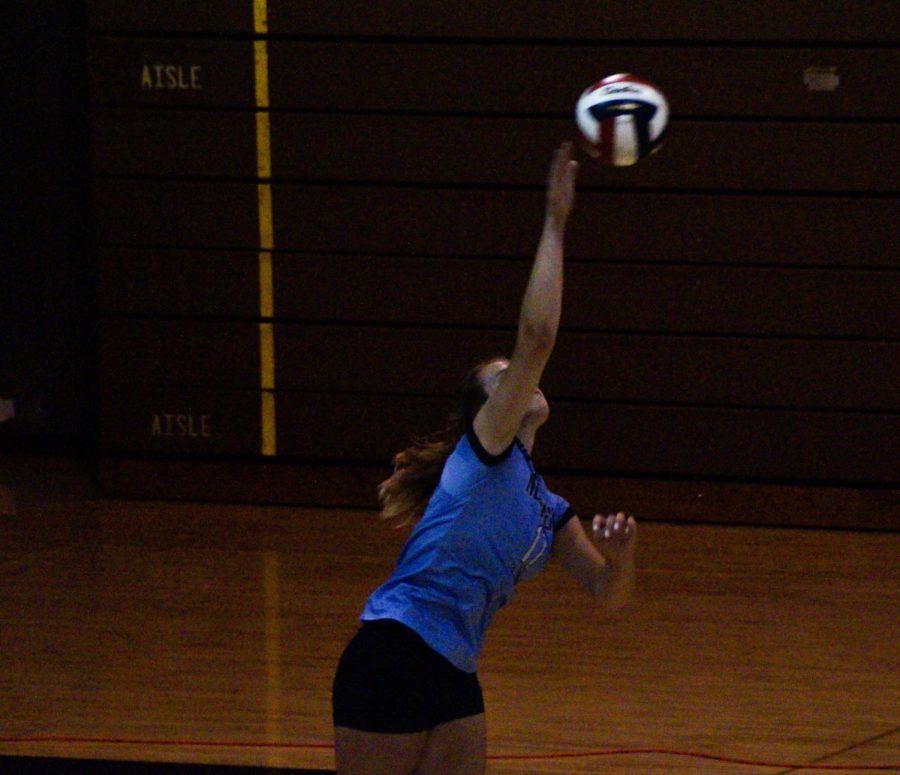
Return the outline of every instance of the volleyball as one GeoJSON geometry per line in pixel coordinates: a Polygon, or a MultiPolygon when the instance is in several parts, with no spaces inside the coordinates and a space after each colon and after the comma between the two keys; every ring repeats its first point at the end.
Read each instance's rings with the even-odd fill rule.
{"type": "Polygon", "coordinates": [[[629,74],[616,74],[603,79],[587,88],[577,101],[575,112],[576,122],[585,141],[590,155],[614,166],[631,166],[658,150],[665,136],[669,113],[668,103],[660,90],[650,82],[629,74]]]}

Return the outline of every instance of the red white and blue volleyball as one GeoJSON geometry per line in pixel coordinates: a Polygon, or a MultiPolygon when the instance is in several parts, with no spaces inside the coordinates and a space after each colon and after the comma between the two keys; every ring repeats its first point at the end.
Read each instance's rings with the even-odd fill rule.
{"type": "Polygon", "coordinates": [[[576,122],[587,144],[590,155],[606,163],[616,166],[630,166],[654,153],[664,141],[669,117],[669,108],[665,96],[653,83],[629,74],[617,74],[605,78],[587,88],[578,99],[575,112],[576,122]]]}

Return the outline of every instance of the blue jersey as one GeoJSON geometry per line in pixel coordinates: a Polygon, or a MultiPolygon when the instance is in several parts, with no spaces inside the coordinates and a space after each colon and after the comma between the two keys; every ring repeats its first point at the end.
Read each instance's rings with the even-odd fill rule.
{"type": "Polygon", "coordinates": [[[535,575],[547,560],[554,533],[575,513],[566,501],[548,490],[524,446],[517,440],[498,457],[485,452],[471,426],[446,462],[439,483],[421,519],[405,545],[393,575],[369,597],[362,614],[362,620],[390,618],[401,622],[416,631],[432,648],[465,672],[475,672],[487,627],[496,612],[512,598],[516,584],[535,575]]]}

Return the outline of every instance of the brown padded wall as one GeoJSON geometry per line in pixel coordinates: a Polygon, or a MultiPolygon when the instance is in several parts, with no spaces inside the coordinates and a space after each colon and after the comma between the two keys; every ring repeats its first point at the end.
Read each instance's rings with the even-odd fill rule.
{"type": "MultiPolygon", "coordinates": [[[[268,0],[268,35],[254,32],[253,1],[123,3],[91,0],[89,64],[100,313],[102,451],[123,482],[125,465],[159,463],[210,464],[307,466],[309,483],[323,472],[336,493],[334,466],[346,471],[349,504],[411,436],[440,426],[456,379],[476,358],[509,351],[542,216],[544,175],[552,146],[576,133],[571,111],[581,90],[605,74],[630,70],[659,84],[672,104],[669,134],[659,153],[631,169],[610,169],[583,159],[579,196],[567,240],[566,292],[562,328],[544,383],[554,416],[541,438],[537,458],[550,475],[570,477],[582,495],[613,477],[891,488],[900,484],[900,278],[896,235],[900,149],[900,27],[894,3],[876,0],[861,14],[856,4],[789,0],[772,9],[735,0],[609,3],[465,5],[434,0],[373,5],[268,0]],[[274,248],[260,250],[258,115],[269,121],[274,248]],[[273,324],[276,454],[266,457],[261,416],[264,393],[260,323],[273,324]],[[270,110],[256,112],[255,45],[265,39],[270,110]],[[273,311],[265,315],[260,307],[260,259],[272,262],[273,311]]],[[[258,489],[255,498],[309,502],[312,496],[272,474],[282,493],[258,489]]]]}
{"type": "MultiPolygon", "coordinates": [[[[633,70],[661,86],[677,117],[806,118],[896,119],[898,106],[888,97],[900,87],[900,51],[895,47],[859,48],[709,45],[697,46],[647,45],[543,45],[406,42],[274,40],[269,45],[271,107],[281,110],[510,115],[570,115],[576,98],[594,74],[633,70]],[[809,89],[810,70],[823,67],[836,73],[840,86],[832,92],[809,89]]],[[[211,106],[244,109],[255,107],[250,50],[227,40],[105,36],[91,40],[92,96],[94,104],[124,106],[211,106]],[[193,72],[200,88],[135,88],[142,80],[147,65],[151,85],[186,85],[193,72]]]]}
{"type": "MultiPolygon", "coordinates": [[[[562,329],[658,333],[885,339],[896,339],[900,330],[900,312],[884,271],[857,269],[718,266],[714,274],[705,266],[593,261],[571,258],[567,264],[566,303],[562,329]],[[623,297],[637,302],[622,306],[623,297]]],[[[527,259],[300,253],[281,252],[274,261],[276,319],[327,322],[511,327],[520,300],[512,294],[498,294],[497,289],[518,282],[523,289],[530,265],[527,259]],[[448,281],[466,304],[447,293],[448,281]],[[377,297],[368,290],[376,284],[381,287],[377,297]],[[357,282],[340,284],[345,277],[354,277],[357,282]]],[[[125,314],[253,318],[258,315],[256,254],[248,252],[133,248],[105,248],[100,251],[100,308],[106,314],[125,314]]]]}
{"type": "MultiPolygon", "coordinates": [[[[900,211],[898,197],[758,196],[587,190],[581,193],[568,238],[570,258],[643,262],[794,266],[799,265],[889,269],[897,263],[893,247],[900,211]]],[[[281,250],[447,256],[527,257],[534,249],[540,228],[542,194],[507,190],[500,196],[483,191],[390,189],[275,184],[274,216],[281,250]]],[[[255,184],[229,181],[99,178],[94,185],[98,236],[103,245],[253,249],[259,240],[255,184]]],[[[885,292],[896,291],[897,275],[885,274],[885,292]]]]}
{"type": "MultiPolygon", "coordinates": [[[[818,340],[577,333],[562,331],[545,380],[545,390],[555,400],[721,406],[790,409],[900,411],[900,398],[890,372],[882,367],[900,357],[899,344],[818,340]]],[[[285,391],[447,396],[456,379],[476,358],[508,353],[515,339],[513,330],[454,328],[452,334],[433,328],[358,327],[349,325],[286,324],[275,327],[278,351],[276,384],[285,391]]],[[[139,389],[145,386],[255,388],[258,381],[258,334],[255,324],[205,321],[118,320],[101,326],[100,341],[105,383],[139,389]]]]}
{"type": "MultiPolygon", "coordinates": [[[[846,458],[843,447],[874,441],[888,446],[900,430],[896,417],[887,423],[878,415],[847,413],[809,413],[639,405],[589,406],[565,403],[556,408],[553,423],[542,436],[537,463],[583,474],[615,469],[620,475],[655,475],[663,465],[674,476],[707,477],[776,479],[788,467],[803,479],[825,476],[837,483],[856,483],[894,475],[894,461],[884,457],[872,460],[846,458]]],[[[382,395],[364,396],[333,393],[294,393],[279,392],[280,454],[287,459],[379,465],[417,434],[439,427],[448,405],[447,399],[382,395]]],[[[179,455],[250,455],[259,442],[252,392],[169,388],[147,388],[139,393],[120,391],[104,397],[110,409],[103,439],[106,450],[179,455]]]]}
{"type": "MultiPolygon", "coordinates": [[[[571,136],[570,121],[558,119],[405,117],[276,114],[272,121],[273,142],[278,152],[273,159],[281,178],[341,181],[535,185],[540,180],[546,147],[559,138],[571,136]],[[475,131],[485,142],[474,147],[446,142],[446,137],[463,135],[475,131]]],[[[900,166],[900,130],[894,122],[875,122],[859,125],[783,122],[772,126],[731,121],[711,123],[673,121],[666,150],[673,160],[649,159],[639,178],[625,170],[587,168],[581,178],[582,185],[608,188],[855,192],[891,193],[897,189],[896,169],[900,166]],[[822,157],[836,160],[833,165],[822,165],[822,157]],[[703,164],[695,157],[702,152],[703,164]]],[[[105,109],[93,113],[96,171],[120,175],[155,175],[246,178],[255,176],[255,123],[250,113],[105,109]]]]}
{"type": "MultiPolygon", "coordinates": [[[[324,4],[314,0],[271,0],[268,4],[269,31],[279,34],[323,36],[394,36],[468,38],[597,40],[620,39],[674,40],[803,41],[891,42],[900,40],[900,25],[893,0],[870,0],[862,14],[853,0],[824,4],[816,0],[782,0],[776,14],[769,5],[732,0],[704,3],[693,0],[635,0],[629,3],[589,0],[574,0],[551,7],[539,0],[522,0],[500,6],[442,0],[393,0],[363,7],[357,2],[338,0],[324,4]]],[[[219,0],[211,13],[211,6],[174,0],[124,4],[114,0],[91,0],[89,22],[94,30],[251,33],[253,29],[252,4],[246,0],[219,0]]]]}

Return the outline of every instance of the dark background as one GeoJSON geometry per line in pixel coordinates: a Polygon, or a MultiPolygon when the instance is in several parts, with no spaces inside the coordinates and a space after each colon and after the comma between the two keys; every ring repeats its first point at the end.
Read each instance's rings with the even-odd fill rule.
{"type": "Polygon", "coordinates": [[[0,297],[0,395],[15,400],[17,419],[0,426],[2,448],[87,452],[96,448],[96,417],[95,270],[93,261],[89,172],[85,12],[82,4],[73,0],[42,0],[38,3],[14,3],[7,11],[13,18],[4,25],[5,74],[4,143],[8,157],[4,179],[9,207],[2,259],[2,293],[0,297]]]}
{"type": "MultiPolygon", "coordinates": [[[[505,148],[507,119],[530,105],[481,103],[421,104],[448,53],[443,36],[458,34],[464,84],[481,84],[489,59],[531,50],[473,45],[464,35],[541,35],[566,47],[535,46],[557,64],[538,91],[547,96],[581,68],[572,57],[592,44],[570,14],[534,27],[520,3],[514,19],[440,17],[463,27],[432,30],[443,3],[394,4],[391,19],[350,18],[351,5],[338,3],[295,18],[300,4],[274,2],[272,51],[276,180],[279,387],[280,460],[259,460],[255,188],[249,3],[221,3],[215,16],[172,0],[141,8],[94,0],[91,44],[95,83],[89,94],[87,11],[73,0],[14,6],[6,34],[7,225],[0,299],[0,396],[16,401],[17,419],[0,426],[0,448],[73,452],[99,456],[107,494],[250,499],[323,497],[323,478],[333,477],[340,505],[367,504],[389,456],[444,398],[448,382],[432,368],[393,379],[392,368],[369,369],[368,354],[401,342],[398,362],[419,363],[422,352],[466,350],[510,331],[515,309],[498,310],[486,294],[475,322],[411,304],[439,292],[451,260],[472,269],[472,285],[479,291],[496,273],[527,268],[532,238],[472,227],[472,211],[485,223],[501,223],[539,187],[510,154],[493,179],[456,179],[453,163],[436,154],[432,180],[349,136],[341,111],[361,112],[389,150],[395,133],[426,145],[435,123],[416,111],[449,112],[456,128],[490,127],[495,144],[505,148]],[[134,92],[123,62],[178,61],[188,34],[211,80],[194,105],[189,95],[134,92]],[[197,447],[193,439],[148,440],[148,416],[193,404],[230,420],[215,448],[197,447]],[[316,421],[334,435],[334,417],[348,427],[340,446],[322,451],[319,433],[289,434],[316,421]],[[396,219],[428,211],[406,246],[396,246],[396,219]],[[353,103],[360,64],[373,68],[370,103],[353,103]],[[104,444],[98,441],[98,348],[104,355],[104,444]],[[386,301],[359,278],[389,271],[386,301]],[[347,363],[361,365],[354,396],[344,396],[347,363]],[[392,280],[405,272],[417,279],[416,294],[392,280]],[[91,170],[89,123],[94,123],[98,165],[91,170]],[[516,189],[494,199],[485,185],[495,183],[516,189]],[[307,158],[292,151],[305,143],[325,151],[307,158]],[[246,484],[240,492],[220,487],[221,480],[246,484]],[[458,334],[459,325],[475,326],[469,340],[458,334]],[[366,500],[345,501],[351,489],[366,500]]],[[[884,367],[896,368],[891,297],[895,284],[890,175],[896,112],[889,87],[884,102],[860,100],[873,77],[892,85],[894,25],[865,18],[820,18],[800,0],[782,17],[750,10],[749,34],[717,14],[681,30],[682,42],[642,39],[642,58],[664,75],[671,55],[680,75],[671,93],[686,110],[668,143],[669,161],[609,184],[589,181],[572,239],[572,285],[567,310],[575,328],[548,376],[571,436],[583,430],[580,417],[614,424],[633,449],[601,461],[560,435],[557,473],[591,474],[590,495],[617,475],[646,491],[646,478],[717,477],[780,484],[889,484],[896,405],[884,367]],[[733,208],[690,267],[654,253],[645,276],[626,261],[596,261],[590,221],[624,202],[707,202],[721,189],[723,207],[748,200],[772,229],[771,236],[733,208]],[[643,365],[662,374],[587,396],[560,364],[590,363],[585,346],[627,359],[635,342],[652,352],[643,365]],[[595,314],[598,271],[606,274],[609,299],[652,297],[661,315],[604,318],[595,314]],[[825,100],[802,89],[802,64],[841,63],[842,90],[825,100]],[[721,79],[712,105],[695,98],[690,72],[721,79]],[[681,357],[690,345],[704,346],[711,336],[725,337],[708,361],[681,357]],[[682,443],[661,443],[654,428],[668,429],[670,440],[691,436],[699,458],[681,455],[682,443]],[[763,99],[744,102],[740,86],[761,79],[763,99]],[[725,137],[741,132],[741,153],[730,155],[725,137]],[[859,149],[885,147],[877,162],[859,149]],[[673,459],[646,460],[653,447],[673,459]],[[769,421],[758,429],[745,420],[753,415],[769,421]],[[734,458],[721,462],[716,441],[734,458]]],[[[626,61],[634,25],[609,3],[604,29],[626,61]]],[[[651,233],[650,248],[675,233],[677,254],[693,243],[669,222],[651,233]]],[[[526,118],[549,132],[568,96],[526,118]]],[[[654,18],[657,29],[675,35],[665,19],[654,18]]]]}

